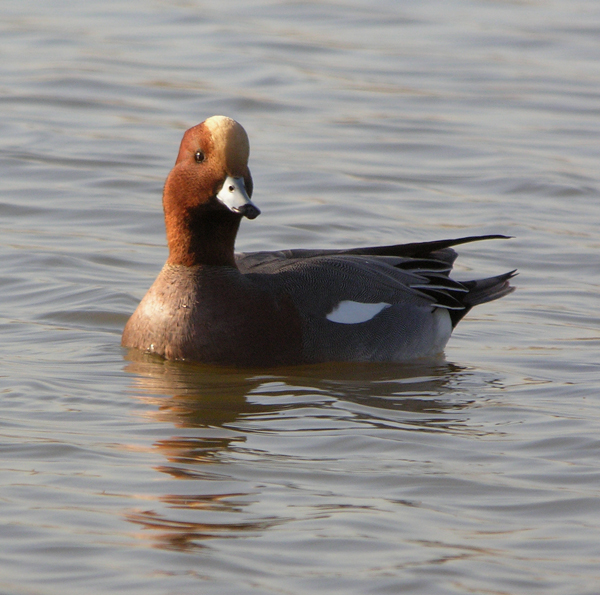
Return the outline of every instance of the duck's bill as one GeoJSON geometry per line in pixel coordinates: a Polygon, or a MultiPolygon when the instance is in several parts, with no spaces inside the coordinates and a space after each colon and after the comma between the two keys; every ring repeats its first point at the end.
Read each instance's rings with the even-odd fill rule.
{"type": "Polygon", "coordinates": [[[228,176],[225,180],[221,189],[216,196],[218,200],[233,212],[237,213],[250,219],[254,219],[260,214],[260,210],[253,204],[248,195],[245,186],[243,177],[235,178],[228,176]]]}

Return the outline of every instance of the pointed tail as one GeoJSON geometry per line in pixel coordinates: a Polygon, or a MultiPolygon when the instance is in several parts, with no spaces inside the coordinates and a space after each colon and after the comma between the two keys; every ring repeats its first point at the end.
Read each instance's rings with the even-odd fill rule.
{"type": "Polygon", "coordinates": [[[516,275],[516,269],[504,274],[484,279],[465,281],[460,282],[469,290],[460,301],[465,307],[461,310],[453,310],[449,311],[452,320],[453,328],[469,312],[472,307],[498,299],[514,291],[515,287],[510,285],[510,279],[516,275]]]}

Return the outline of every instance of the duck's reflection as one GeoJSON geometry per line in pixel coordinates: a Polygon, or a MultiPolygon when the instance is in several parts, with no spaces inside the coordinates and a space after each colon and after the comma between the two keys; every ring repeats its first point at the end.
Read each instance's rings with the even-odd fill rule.
{"type": "MultiPolygon", "coordinates": [[[[283,521],[268,521],[233,523],[205,523],[168,519],[153,511],[130,512],[124,516],[128,521],[141,526],[146,530],[150,530],[150,535],[155,547],[183,551],[188,551],[204,547],[202,542],[208,539],[215,538],[238,537],[243,534],[261,532],[283,521]]],[[[205,510],[209,511],[215,509],[212,502],[205,501],[205,510]]],[[[229,498],[230,494],[221,497],[229,498]]]]}
{"type": "MultiPolygon", "coordinates": [[[[431,414],[445,415],[457,409],[462,409],[472,401],[472,396],[464,400],[448,399],[449,393],[469,375],[468,370],[442,360],[413,365],[383,364],[325,364],[269,370],[246,370],[164,361],[144,354],[130,353],[126,371],[136,375],[133,388],[137,396],[155,404],[158,409],[155,417],[161,421],[168,421],[179,427],[223,427],[239,419],[262,413],[275,412],[304,405],[308,394],[312,401],[328,402],[332,399],[358,403],[373,408],[374,417],[382,410],[428,413],[418,422],[426,427],[431,420],[431,414]]],[[[451,416],[446,420],[450,423],[456,420],[451,416]]]]}
{"type": "Polygon", "coordinates": [[[473,399],[456,397],[461,393],[454,388],[469,372],[442,361],[412,366],[360,364],[307,366],[273,370],[241,370],[168,362],[133,352],[128,355],[127,371],[134,375],[132,391],[136,397],[153,406],[150,415],[154,421],[172,424],[176,435],[158,438],[153,445],[166,461],[156,469],[172,478],[192,480],[181,484],[181,493],[161,496],[159,510],[132,511],[127,516],[128,520],[145,528],[144,537],[150,536],[156,546],[182,550],[198,547],[208,538],[241,536],[250,532],[259,532],[286,520],[279,517],[248,514],[248,508],[257,498],[262,488],[248,479],[244,458],[248,453],[247,441],[252,433],[275,435],[277,441],[285,439],[286,432],[320,432],[325,419],[328,432],[335,431],[336,423],[343,423],[345,432],[351,422],[359,433],[368,426],[436,431],[464,431],[464,421],[459,414],[473,399]]]}

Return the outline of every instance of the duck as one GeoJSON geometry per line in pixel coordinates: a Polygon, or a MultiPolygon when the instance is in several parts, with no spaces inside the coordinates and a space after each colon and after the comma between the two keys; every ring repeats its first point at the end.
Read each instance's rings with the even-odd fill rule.
{"type": "Polygon", "coordinates": [[[160,273],[127,322],[122,335],[122,346],[169,359],[239,367],[269,367],[338,362],[409,362],[441,355],[457,323],[475,306],[501,298],[515,289],[510,282],[516,271],[482,279],[456,282],[449,275],[457,255],[454,246],[477,241],[507,238],[502,235],[480,235],[454,239],[347,249],[294,249],[235,254],[234,243],[242,219],[254,220],[261,212],[251,199],[254,185],[249,168],[249,140],[245,129],[235,120],[219,114],[185,131],[174,166],[166,180],[162,198],[169,255],[160,273]]]}

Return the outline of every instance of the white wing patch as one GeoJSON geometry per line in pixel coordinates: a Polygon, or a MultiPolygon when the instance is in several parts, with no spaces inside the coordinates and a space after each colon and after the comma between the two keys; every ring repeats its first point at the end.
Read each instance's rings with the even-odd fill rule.
{"type": "Polygon", "coordinates": [[[372,319],[383,310],[391,306],[391,304],[383,302],[377,303],[363,303],[349,300],[345,300],[338,303],[326,317],[330,321],[343,324],[353,324],[365,322],[372,319]]]}

